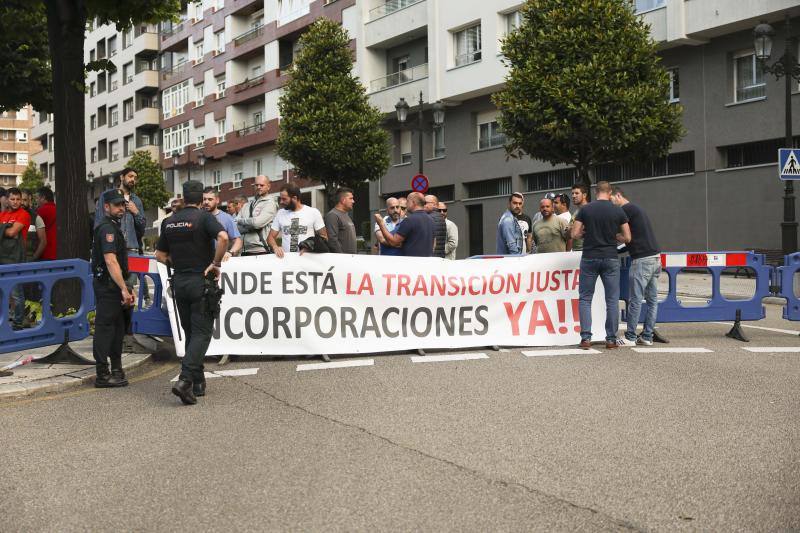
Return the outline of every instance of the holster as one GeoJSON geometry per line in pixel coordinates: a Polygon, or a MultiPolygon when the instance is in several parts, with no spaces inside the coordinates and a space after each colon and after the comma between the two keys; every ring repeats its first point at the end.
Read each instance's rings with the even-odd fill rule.
{"type": "Polygon", "coordinates": [[[205,277],[204,282],[204,287],[203,298],[205,305],[205,310],[207,315],[215,321],[219,316],[221,307],[221,299],[224,293],[217,283],[216,279],[213,272],[209,272],[205,277]]]}

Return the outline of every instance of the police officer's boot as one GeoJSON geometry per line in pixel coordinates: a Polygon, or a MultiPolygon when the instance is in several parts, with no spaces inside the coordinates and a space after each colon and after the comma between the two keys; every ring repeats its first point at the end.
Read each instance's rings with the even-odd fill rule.
{"type": "Polygon", "coordinates": [[[205,396],[206,392],[206,383],[205,379],[199,380],[194,381],[192,389],[194,395],[197,397],[205,396]]]}
{"type": "Polygon", "coordinates": [[[173,386],[171,390],[174,395],[178,396],[185,405],[193,405],[197,403],[197,400],[193,392],[193,386],[192,382],[182,377],[173,386]]]}
{"type": "Polygon", "coordinates": [[[97,375],[94,386],[97,388],[113,388],[125,386],[127,385],[127,381],[120,380],[119,377],[113,375],[109,371],[107,365],[103,365],[97,364],[97,375]]]}
{"type": "Polygon", "coordinates": [[[128,384],[125,374],[122,368],[121,360],[111,360],[111,375],[118,380],[120,384],[117,386],[127,386],[128,384]]]}

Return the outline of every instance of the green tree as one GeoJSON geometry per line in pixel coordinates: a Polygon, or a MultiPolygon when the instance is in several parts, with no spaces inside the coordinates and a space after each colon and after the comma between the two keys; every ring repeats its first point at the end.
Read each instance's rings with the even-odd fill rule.
{"type": "Polygon", "coordinates": [[[375,180],[384,174],[389,164],[388,135],[381,126],[382,114],[369,104],[363,85],[352,74],[352,55],[347,32],[336,22],[322,18],[314,22],[300,40],[301,50],[295,60],[291,73],[291,79],[279,101],[279,110],[281,115],[280,132],[277,144],[280,156],[293,164],[299,175],[321,181],[329,193],[342,186],[354,187],[365,180],[375,180]]]}
{"type": "Polygon", "coordinates": [[[112,70],[116,68],[109,60],[84,65],[84,36],[88,20],[97,19],[100,24],[113,23],[121,30],[137,23],[175,19],[181,10],[181,0],[3,0],[1,9],[0,60],[4,70],[0,80],[0,109],[16,109],[31,102],[38,110],[54,112],[55,187],[58,199],[57,222],[59,233],[71,238],[58,240],[58,258],[86,258],[90,248],[87,228],[88,212],[86,198],[85,123],[84,100],[86,71],[106,68],[112,70]]]}
{"type": "Polygon", "coordinates": [[[33,161],[31,159],[22,175],[19,187],[22,190],[35,192],[36,190],[44,185],[44,177],[42,173],[33,161]]]}
{"type": "Polygon", "coordinates": [[[634,12],[631,0],[528,0],[522,9],[523,24],[503,40],[502,51],[509,69],[504,88],[493,96],[494,103],[501,111],[499,122],[508,139],[506,149],[511,157],[526,155],[555,164],[564,163],[574,165],[582,182],[590,185],[594,166],[601,163],[653,158],[666,155],[671,145],[683,135],[680,106],[667,103],[669,77],[662,66],[648,28],[634,12]]]}
{"type": "Polygon", "coordinates": [[[125,166],[133,168],[137,172],[136,193],[141,199],[145,209],[155,208],[164,206],[169,198],[159,163],[153,160],[150,153],[146,151],[135,151],[125,166]]]}

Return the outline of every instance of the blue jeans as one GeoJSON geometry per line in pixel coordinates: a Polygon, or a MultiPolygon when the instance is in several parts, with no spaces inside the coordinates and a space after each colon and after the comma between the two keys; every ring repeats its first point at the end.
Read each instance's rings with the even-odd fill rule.
{"type": "Polygon", "coordinates": [[[642,335],[643,340],[652,341],[657,312],[658,298],[658,281],[661,270],[660,256],[632,259],[629,276],[630,293],[627,308],[627,330],[625,335],[628,340],[636,340],[636,328],[639,322],[641,309],[641,303],[644,298],[647,304],[647,313],[645,317],[642,335]]]}
{"type": "Polygon", "coordinates": [[[601,280],[605,290],[606,310],[606,317],[605,326],[607,342],[616,342],[619,320],[620,264],[618,258],[587,259],[582,257],[580,265],[579,292],[579,309],[581,333],[581,340],[591,340],[592,318],[591,313],[592,301],[598,276],[601,280]]]}

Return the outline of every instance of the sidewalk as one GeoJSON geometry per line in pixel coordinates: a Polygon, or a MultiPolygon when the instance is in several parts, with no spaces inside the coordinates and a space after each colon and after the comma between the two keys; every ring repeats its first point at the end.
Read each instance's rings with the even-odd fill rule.
{"type": "MultiPolygon", "coordinates": [[[[50,393],[57,392],[84,384],[92,384],[95,376],[95,370],[94,365],[44,364],[32,363],[12,369],[14,375],[6,377],[0,377],[0,401],[10,398],[14,398],[41,393],[50,393]]],[[[0,368],[32,354],[35,358],[46,356],[54,351],[59,345],[54,345],[41,348],[12,353],[0,354],[0,368]]],[[[145,363],[151,358],[151,354],[131,353],[123,353],[122,361],[124,370],[128,371],[145,363]]],[[[84,340],[71,342],[70,347],[85,358],[92,360],[92,337],[88,337],[84,340]]]]}

